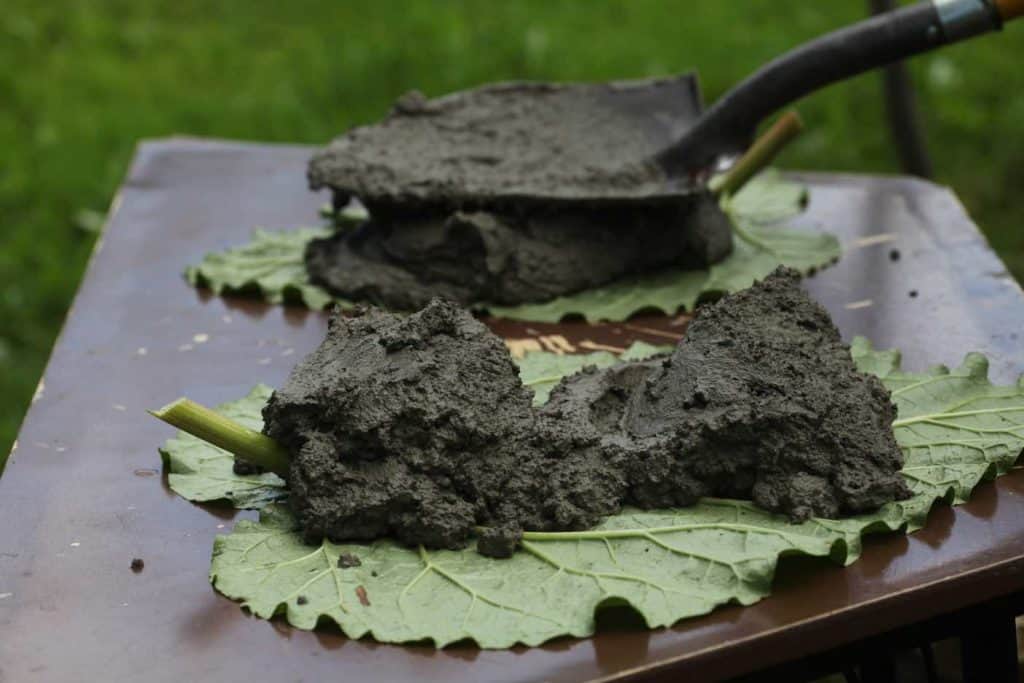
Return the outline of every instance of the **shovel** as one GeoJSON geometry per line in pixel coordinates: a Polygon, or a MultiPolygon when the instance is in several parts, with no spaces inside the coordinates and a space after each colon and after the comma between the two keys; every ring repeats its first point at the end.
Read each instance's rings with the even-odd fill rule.
{"type": "Polygon", "coordinates": [[[739,153],[748,147],[760,122],[783,107],[828,85],[895,62],[982,34],[1001,29],[1003,22],[1024,15],[1024,0],[928,0],[874,17],[807,43],[767,64],[721,98],[673,145],[657,156],[658,162],[670,176],[707,169],[722,157],[739,153]]]}
{"type": "MultiPolygon", "coordinates": [[[[416,93],[403,96],[383,123],[351,130],[314,157],[308,170],[312,189],[333,188],[336,205],[355,196],[374,213],[485,208],[504,210],[592,209],[613,206],[651,206],[681,201],[707,191],[712,172],[724,168],[750,147],[759,124],[779,109],[823,87],[882,66],[1001,28],[1003,22],[1024,15],[1024,0],[927,0],[911,6],[882,14],[816,39],[768,63],[705,111],[695,75],[608,84],[569,85],[518,83],[491,85],[430,100],[416,93]]],[[[781,139],[799,127],[785,118],[775,137],[771,135],[737,163],[739,170],[757,171],[781,146],[781,139]]]]}

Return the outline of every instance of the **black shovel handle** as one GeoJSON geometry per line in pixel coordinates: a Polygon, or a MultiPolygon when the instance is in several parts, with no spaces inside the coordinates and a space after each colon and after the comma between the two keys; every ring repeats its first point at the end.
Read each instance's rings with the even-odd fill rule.
{"type": "Polygon", "coordinates": [[[936,48],[1000,28],[1003,20],[1018,16],[1024,0],[928,0],[874,17],[814,40],[768,63],[716,102],[683,138],[659,156],[658,160],[671,176],[705,169],[721,156],[738,153],[748,147],[760,122],[775,112],[799,99],[828,85],[936,48]]]}

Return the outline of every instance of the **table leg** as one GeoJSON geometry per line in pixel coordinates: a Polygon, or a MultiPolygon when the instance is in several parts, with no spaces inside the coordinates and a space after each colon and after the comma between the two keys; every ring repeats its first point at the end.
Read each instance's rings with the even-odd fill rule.
{"type": "Polygon", "coordinates": [[[963,679],[965,683],[1017,683],[1019,679],[1018,659],[1015,620],[1011,611],[991,608],[979,610],[971,615],[961,630],[961,638],[963,679]]]}
{"type": "Polygon", "coordinates": [[[889,651],[883,650],[878,650],[866,656],[860,666],[860,677],[862,681],[868,681],[880,683],[896,683],[896,673],[892,655],[889,651]]]}

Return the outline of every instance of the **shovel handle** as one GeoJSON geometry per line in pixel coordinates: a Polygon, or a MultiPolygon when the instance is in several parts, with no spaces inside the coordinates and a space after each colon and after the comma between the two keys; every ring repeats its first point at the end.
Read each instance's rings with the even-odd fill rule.
{"type": "Polygon", "coordinates": [[[657,156],[657,160],[670,176],[703,171],[723,155],[741,152],[748,147],[760,122],[783,107],[832,83],[970,38],[999,29],[1003,21],[1024,15],[1024,0],[922,0],[915,4],[882,14],[824,36],[801,46],[767,64],[721,98],[674,144],[657,156]]]}
{"type": "Polygon", "coordinates": [[[1002,20],[1009,21],[1013,19],[1024,15],[1024,0],[995,0],[994,4],[1002,20]]]}

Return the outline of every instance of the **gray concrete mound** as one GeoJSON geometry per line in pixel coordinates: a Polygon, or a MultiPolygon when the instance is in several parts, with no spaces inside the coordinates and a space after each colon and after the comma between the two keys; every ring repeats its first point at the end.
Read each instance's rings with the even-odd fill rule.
{"type": "Polygon", "coordinates": [[[383,121],[349,130],[313,157],[307,173],[312,190],[330,188],[340,197],[359,197],[373,213],[396,207],[422,209],[506,208],[568,204],[602,207],[615,203],[672,202],[693,190],[688,179],[668,179],[652,158],[690,129],[703,108],[694,75],[593,84],[566,84],[515,82],[488,85],[429,100],[415,90],[401,97],[383,121]]]}
{"type": "Polygon", "coordinates": [[[410,317],[366,309],[353,317],[334,316],[325,343],[296,367],[286,385],[274,394],[264,411],[265,433],[289,448],[293,458],[289,479],[292,503],[307,538],[341,541],[393,536],[408,544],[458,549],[476,535],[480,552],[495,556],[510,555],[522,530],[581,530],[628,505],[649,508],[688,507],[704,496],[741,498],[800,522],[812,516],[837,517],[865,512],[910,495],[900,473],[903,458],[891,431],[895,408],[878,378],[858,372],[827,312],[802,291],[796,271],[781,269],[753,287],[702,309],[671,356],[599,370],[592,367],[561,381],[544,407],[536,410],[502,341],[455,304],[437,300],[410,317]]]}
{"type": "Polygon", "coordinates": [[[406,311],[419,310],[437,295],[466,305],[535,303],[669,267],[704,268],[725,258],[732,250],[732,226],[712,196],[689,179],[668,179],[650,158],[679,137],[702,111],[699,93],[692,75],[672,78],[597,84],[511,83],[485,86],[430,100],[415,92],[401,97],[384,121],[350,130],[312,158],[308,173],[312,189],[331,188],[337,207],[356,197],[369,210],[370,220],[355,231],[344,231],[309,244],[304,259],[311,280],[340,297],[406,311]]]}
{"type": "Polygon", "coordinates": [[[534,215],[506,216],[484,211],[459,212],[443,217],[388,219],[373,218],[354,232],[343,232],[309,243],[304,258],[311,281],[342,297],[405,311],[421,309],[438,296],[466,305],[485,303],[505,305],[544,301],[603,285],[624,277],[674,267],[703,269],[727,256],[732,250],[732,223],[709,194],[685,200],[679,207],[663,206],[629,210],[557,211],[534,215]]]}

